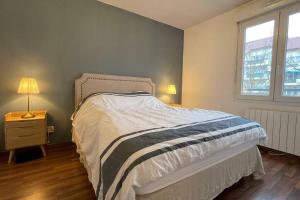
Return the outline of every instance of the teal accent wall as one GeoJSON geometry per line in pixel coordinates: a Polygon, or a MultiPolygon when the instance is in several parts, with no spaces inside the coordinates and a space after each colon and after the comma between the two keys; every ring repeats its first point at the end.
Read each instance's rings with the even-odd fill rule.
{"type": "MultiPolygon", "coordinates": [[[[36,77],[40,88],[41,94],[32,97],[31,101],[32,109],[46,109],[49,113],[49,125],[55,125],[56,130],[50,139],[51,143],[57,143],[71,141],[70,131],[71,127],[70,117],[74,107],[74,80],[84,73],[97,73],[151,77],[156,84],[158,97],[163,97],[167,84],[175,83],[177,87],[177,94],[174,98],[176,102],[181,102],[182,55],[183,51],[183,31],[175,28],[138,15],[101,3],[95,0],[0,0],[0,116],[10,111],[26,110],[26,97],[17,94],[18,83],[21,77],[27,76],[36,77]]],[[[4,150],[4,133],[3,122],[0,121],[0,150],[4,150]]]]}

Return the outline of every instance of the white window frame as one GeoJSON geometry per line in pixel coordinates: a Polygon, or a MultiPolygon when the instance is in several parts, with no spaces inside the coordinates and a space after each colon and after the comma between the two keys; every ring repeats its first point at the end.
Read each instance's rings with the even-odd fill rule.
{"type": "Polygon", "coordinates": [[[300,97],[284,96],[282,96],[282,90],[284,81],[283,79],[285,64],[286,50],[288,35],[288,24],[289,16],[296,13],[300,12],[300,3],[298,3],[291,6],[289,6],[280,10],[280,15],[279,34],[280,38],[278,41],[277,69],[276,67],[275,94],[274,99],[275,101],[284,102],[300,102],[300,97]]]}
{"type": "Polygon", "coordinates": [[[263,100],[272,101],[273,99],[274,89],[275,69],[276,63],[277,45],[278,31],[277,33],[279,22],[279,13],[277,12],[272,12],[265,15],[248,20],[244,22],[239,23],[239,30],[238,51],[238,68],[237,72],[239,77],[238,76],[239,81],[237,86],[238,96],[239,99],[254,100],[263,100]],[[258,95],[242,95],[241,93],[243,77],[244,55],[244,50],[245,38],[246,30],[247,28],[267,22],[273,20],[274,20],[274,31],[273,40],[272,59],[271,72],[270,83],[269,94],[268,96],[258,95]]]}
{"type": "Polygon", "coordinates": [[[236,95],[237,99],[244,100],[256,100],[260,101],[283,102],[291,102],[300,103],[300,97],[282,96],[282,92],[283,76],[285,61],[285,55],[287,39],[288,25],[288,21],[289,15],[300,12],[300,3],[296,3],[279,10],[273,11],[251,19],[244,21],[238,23],[238,36],[237,59],[237,74],[236,95]],[[247,28],[267,22],[272,20],[275,20],[274,28],[272,58],[271,72],[269,94],[268,96],[258,95],[242,95],[243,68],[244,56],[245,33],[247,28]]]}

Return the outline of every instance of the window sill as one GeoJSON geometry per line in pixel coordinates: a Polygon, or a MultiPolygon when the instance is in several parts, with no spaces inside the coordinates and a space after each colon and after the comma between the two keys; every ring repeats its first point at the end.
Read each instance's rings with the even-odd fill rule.
{"type": "Polygon", "coordinates": [[[271,101],[273,100],[263,100],[253,99],[239,98],[235,98],[235,102],[243,103],[256,104],[263,104],[275,106],[283,106],[296,107],[300,107],[300,102],[294,102],[283,100],[271,101]]]}

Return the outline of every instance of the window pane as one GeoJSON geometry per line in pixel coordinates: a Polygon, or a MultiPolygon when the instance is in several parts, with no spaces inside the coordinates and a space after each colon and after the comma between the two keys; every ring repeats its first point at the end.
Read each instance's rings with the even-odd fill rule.
{"type": "Polygon", "coordinates": [[[283,96],[300,97],[300,23],[299,25],[300,19],[300,12],[289,16],[288,29],[286,48],[285,61],[283,79],[284,80],[282,94],[283,96]]]}
{"type": "Polygon", "coordinates": [[[270,94],[270,90],[272,61],[272,54],[273,40],[275,20],[264,23],[247,28],[245,32],[243,66],[241,94],[244,95],[256,95],[267,96],[270,94]]]}

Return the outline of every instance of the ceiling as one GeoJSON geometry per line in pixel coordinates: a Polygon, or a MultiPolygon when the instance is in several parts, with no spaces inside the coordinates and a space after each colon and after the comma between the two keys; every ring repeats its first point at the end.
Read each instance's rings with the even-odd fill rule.
{"type": "Polygon", "coordinates": [[[155,20],[175,27],[180,29],[184,29],[204,21],[208,19],[223,13],[250,0],[98,0],[104,3],[132,12],[155,20]]]}

